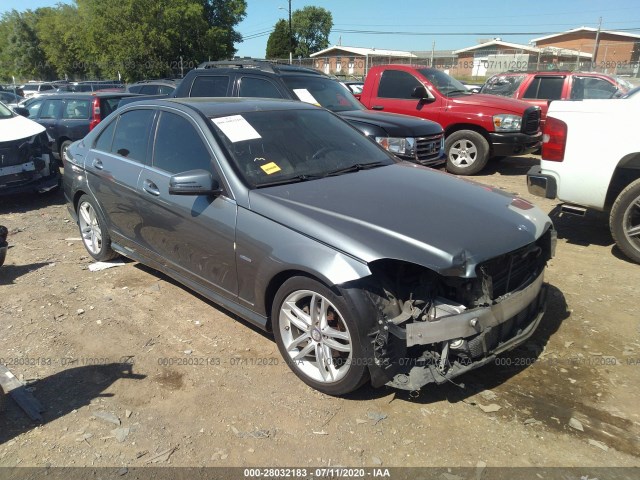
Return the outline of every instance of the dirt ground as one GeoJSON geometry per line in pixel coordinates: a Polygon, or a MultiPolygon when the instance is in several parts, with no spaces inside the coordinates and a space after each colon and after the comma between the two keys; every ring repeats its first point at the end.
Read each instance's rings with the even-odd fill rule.
{"type": "Polygon", "coordinates": [[[604,217],[560,217],[554,212],[557,203],[528,195],[524,173],[539,159],[521,156],[496,162],[477,180],[522,195],[552,214],[559,236],[556,258],[551,261],[545,280],[551,285],[548,308],[541,327],[528,343],[494,363],[439,387],[426,387],[416,395],[385,388],[365,388],[349,398],[333,398],[314,391],[298,380],[283,362],[272,338],[152,269],[127,260],[123,266],[94,273],[87,268],[92,263],[67,212],[62,193],[0,198],[0,223],[10,228],[8,260],[0,270],[0,358],[44,406],[43,423],[33,423],[11,399],[0,419],[0,466],[309,466],[459,466],[640,466],[640,316],[638,312],[640,266],[628,262],[615,248],[604,217]]]}

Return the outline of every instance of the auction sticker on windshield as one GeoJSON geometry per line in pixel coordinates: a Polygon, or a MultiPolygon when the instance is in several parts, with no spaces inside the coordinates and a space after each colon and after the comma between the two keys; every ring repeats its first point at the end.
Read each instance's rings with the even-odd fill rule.
{"type": "Polygon", "coordinates": [[[234,143],[247,140],[262,138],[258,132],[247,122],[245,118],[240,115],[234,115],[225,117],[215,118],[212,119],[213,123],[218,126],[223,133],[228,137],[230,141],[234,143]]]}

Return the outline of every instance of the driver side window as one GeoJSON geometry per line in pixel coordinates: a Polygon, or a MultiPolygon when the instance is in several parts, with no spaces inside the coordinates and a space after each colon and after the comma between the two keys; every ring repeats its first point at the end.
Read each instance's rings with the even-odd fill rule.
{"type": "Polygon", "coordinates": [[[154,148],[153,166],[173,174],[196,169],[211,171],[211,156],[203,141],[193,125],[186,119],[179,115],[162,111],[159,121],[154,148]]]}
{"type": "Polygon", "coordinates": [[[407,72],[395,70],[387,70],[383,72],[380,82],[378,96],[378,97],[385,98],[405,99],[416,100],[412,96],[413,90],[421,84],[414,76],[407,72]]]}

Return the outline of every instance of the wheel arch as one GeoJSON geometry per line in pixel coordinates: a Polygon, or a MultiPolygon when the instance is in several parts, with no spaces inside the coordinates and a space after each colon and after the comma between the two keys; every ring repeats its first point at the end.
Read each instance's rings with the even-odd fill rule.
{"type": "Polygon", "coordinates": [[[620,194],[630,183],[640,178],[640,152],[635,152],[624,156],[618,163],[611,177],[605,200],[605,208],[610,209],[613,205],[620,194]]]}
{"type": "Polygon", "coordinates": [[[456,132],[464,130],[470,130],[475,132],[481,135],[486,139],[489,144],[491,151],[492,149],[492,143],[487,131],[487,130],[480,126],[474,124],[464,123],[457,123],[448,126],[445,130],[445,138],[456,132]]]}

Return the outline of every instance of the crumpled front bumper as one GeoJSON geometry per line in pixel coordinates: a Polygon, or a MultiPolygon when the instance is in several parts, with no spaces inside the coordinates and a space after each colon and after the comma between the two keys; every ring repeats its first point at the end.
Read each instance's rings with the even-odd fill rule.
{"type": "Polygon", "coordinates": [[[42,193],[49,191],[59,186],[61,177],[59,171],[50,154],[45,154],[40,157],[17,165],[4,166],[0,166],[0,195],[11,195],[21,193],[27,193],[31,192],[42,193]]]}
{"type": "Polygon", "coordinates": [[[440,384],[469,371],[492,362],[498,354],[512,349],[526,341],[536,330],[545,312],[547,292],[547,287],[543,281],[544,274],[540,273],[530,284],[521,290],[509,294],[491,306],[467,310],[462,313],[440,317],[436,321],[415,322],[407,325],[406,329],[395,329],[391,333],[397,336],[403,336],[407,347],[419,345],[445,345],[442,351],[427,350],[420,358],[395,359],[401,367],[387,384],[396,388],[408,390],[416,390],[429,383],[440,384]]]}

